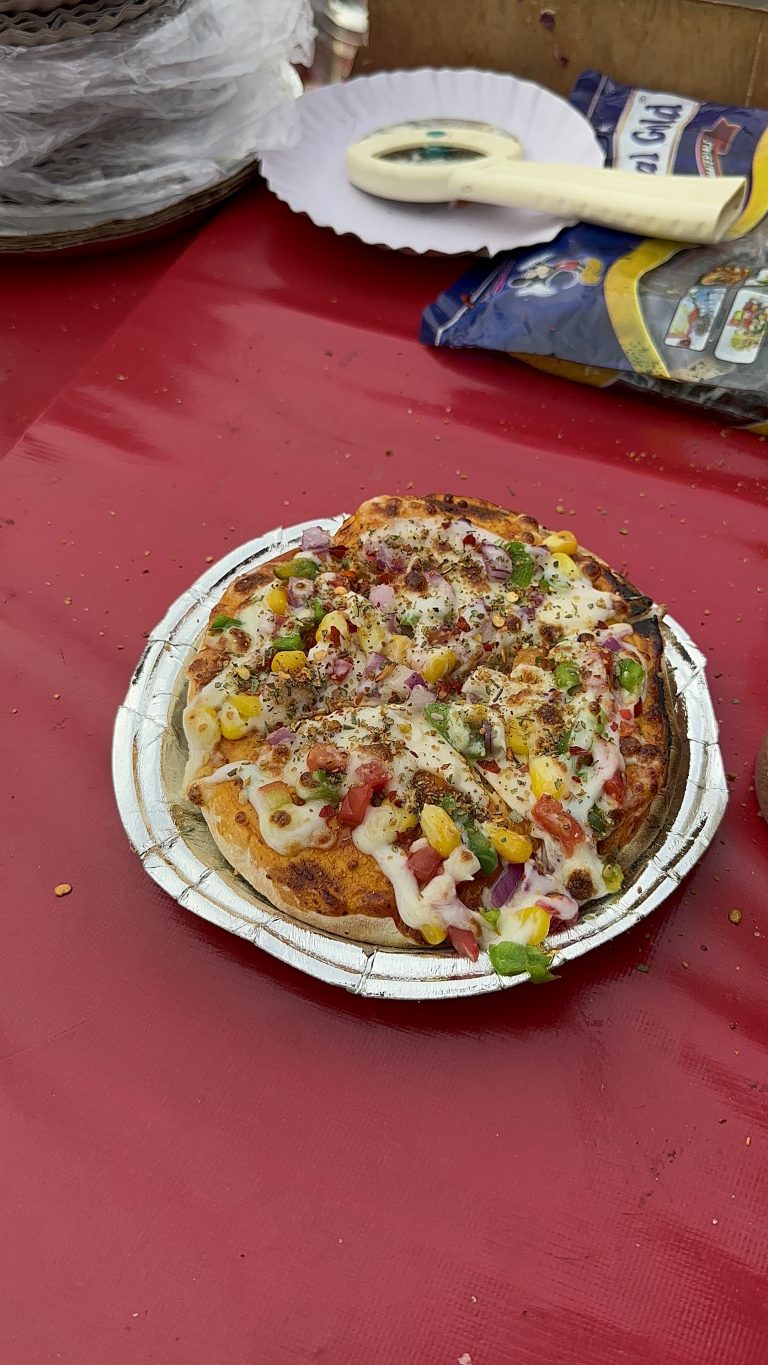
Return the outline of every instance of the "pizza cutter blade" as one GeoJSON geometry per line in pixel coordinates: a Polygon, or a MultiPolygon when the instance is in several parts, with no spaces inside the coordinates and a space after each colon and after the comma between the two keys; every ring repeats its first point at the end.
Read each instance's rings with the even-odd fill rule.
{"type": "Polygon", "coordinates": [[[746,196],[747,182],[745,177],[651,176],[609,168],[598,169],[525,162],[521,145],[513,135],[490,125],[461,120],[439,119],[391,125],[350,144],[346,154],[346,172],[353,186],[377,197],[415,203],[435,203],[462,200],[554,214],[566,220],[581,220],[645,236],[705,244],[717,243],[733,232],[746,196]]]}

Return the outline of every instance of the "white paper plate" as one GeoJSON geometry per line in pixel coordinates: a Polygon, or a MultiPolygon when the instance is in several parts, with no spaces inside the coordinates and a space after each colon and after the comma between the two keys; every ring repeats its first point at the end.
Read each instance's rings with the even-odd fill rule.
{"type": "Polygon", "coordinates": [[[318,226],[329,227],[339,234],[351,233],[371,244],[415,252],[494,254],[499,251],[552,239],[562,228],[575,220],[521,210],[483,205],[414,205],[376,199],[349,185],[343,160],[348,144],[391,123],[422,118],[464,118],[489,123],[516,135],[528,160],[598,168],[605,159],[588,121],[563,99],[530,82],[486,71],[427,69],[387,72],[309,91],[300,98],[301,138],[293,149],[265,154],[261,169],[270,189],[296,212],[305,212],[318,226]]]}

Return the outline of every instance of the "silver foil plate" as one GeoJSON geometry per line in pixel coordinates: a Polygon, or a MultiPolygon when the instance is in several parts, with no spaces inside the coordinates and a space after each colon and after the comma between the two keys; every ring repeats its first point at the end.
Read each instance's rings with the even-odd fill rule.
{"type": "MultiPolygon", "coordinates": [[[[395,999],[444,999],[482,994],[520,984],[529,976],[499,977],[485,952],[473,964],[443,949],[389,949],[358,943],[307,926],[269,904],[230,867],[213,841],[199,809],[181,795],[187,749],[181,724],[187,689],[186,667],[193,657],[213,606],[236,577],[266,560],[297,547],[305,528],[320,524],[333,535],[344,516],[275,529],[237,549],[206,571],[172,606],[151,635],[116,719],[113,743],[113,777],[117,803],[128,838],[150,876],[182,906],[308,974],[361,995],[395,999]]],[[[663,902],[676,888],[711,843],[727,804],[727,786],[702,653],[678,623],[667,616],[662,626],[673,723],[676,730],[669,798],[665,818],[637,865],[628,872],[621,893],[596,902],[573,926],[551,937],[543,946],[554,952],[555,968],[580,956],[635,925],[663,902]]]]}

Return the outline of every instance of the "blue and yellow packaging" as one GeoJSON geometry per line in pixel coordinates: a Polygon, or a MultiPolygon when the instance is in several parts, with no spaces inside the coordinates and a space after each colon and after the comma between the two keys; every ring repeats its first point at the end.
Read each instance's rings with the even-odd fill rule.
{"type": "Polygon", "coordinates": [[[599,386],[617,383],[694,403],[750,428],[768,434],[768,112],[699,103],[679,96],[616,85],[598,72],[583,73],[570,100],[591,122],[606,154],[606,164],[643,174],[745,175],[750,188],[732,240],[716,246],[688,247],[580,223],[542,247],[522,249],[478,265],[424,311],[420,338],[431,345],[501,350],[562,376],[599,386]]]}

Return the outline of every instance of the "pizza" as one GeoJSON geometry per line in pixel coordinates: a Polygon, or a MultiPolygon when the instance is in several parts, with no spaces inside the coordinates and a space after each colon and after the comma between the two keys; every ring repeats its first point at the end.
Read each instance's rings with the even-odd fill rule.
{"type": "Polygon", "coordinates": [[[186,796],[198,806],[227,861],[279,910],[308,924],[373,945],[450,949],[470,959],[508,943],[534,949],[575,922],[583,908],[616,891],[662,821],[671,752],[670,714],[659,616],[651,601],[565,531],[547,531],[533,518],[483,501],[446,496],[380,497],[366,502],[331,537],[319,527],[305,531],[298,549],[241,574],[218,601],[188,671],[186,796]]]}

